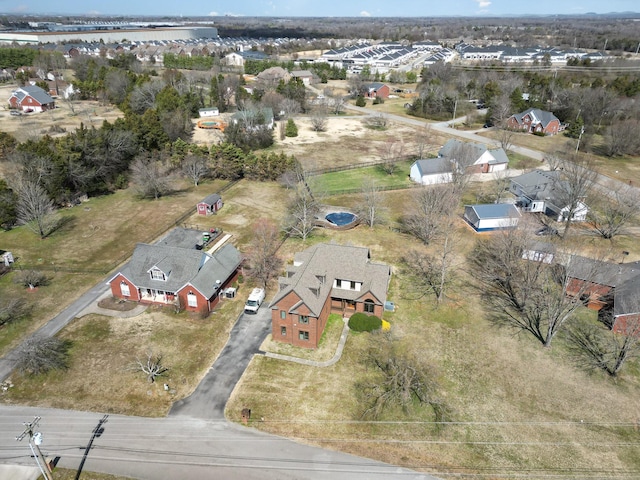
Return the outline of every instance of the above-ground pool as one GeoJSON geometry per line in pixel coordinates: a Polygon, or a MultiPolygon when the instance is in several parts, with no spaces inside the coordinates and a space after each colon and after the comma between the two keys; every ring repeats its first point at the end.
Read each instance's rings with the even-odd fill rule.
{"type": "Polygon", "coordinates": [[[348,225],[352,223],[356,220],[357,216],[355,214],[348,212],[334,212],[326,215],[325,218],[327,221],[337,226],[344,226],[348,225]]]}

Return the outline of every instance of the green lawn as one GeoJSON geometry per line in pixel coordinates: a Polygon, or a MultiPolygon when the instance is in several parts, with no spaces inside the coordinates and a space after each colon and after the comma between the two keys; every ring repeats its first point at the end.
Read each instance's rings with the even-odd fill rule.
{"type": "Polygon", "coordinates": [[[348,192],[356,192],[360,190],[364,184],[370,181],[374,181],[378,187],[383,189],[390,188],[400,188],[404,186],[409,187],[413,185],[409,178],[409,171],[413,161],[403,161],[397,163],[397,167],[394,173],[390,175],[382,170],[381,166],[374,166],[334,172],[323,174],[312,178],[311,185],[312,189],[330,195],[348,192]]]}

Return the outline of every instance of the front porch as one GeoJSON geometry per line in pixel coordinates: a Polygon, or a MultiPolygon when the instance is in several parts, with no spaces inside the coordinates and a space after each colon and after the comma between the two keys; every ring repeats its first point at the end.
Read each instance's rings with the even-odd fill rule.
{"type": "Polygon", "coordinates": [[[173,304],[177,304],[177,298],[173,292],[167,292],[160,290],[144,288],[139,289],[140,303],[153,303],[167,305],[173,304]]]}
{"type": "Polygon", "coordinates": [[[347,318],[356,313],[356,301],[337,298],[335,297],[331,297],[331,313],[336,313],[340,314],[344,317],[347,318]]]}

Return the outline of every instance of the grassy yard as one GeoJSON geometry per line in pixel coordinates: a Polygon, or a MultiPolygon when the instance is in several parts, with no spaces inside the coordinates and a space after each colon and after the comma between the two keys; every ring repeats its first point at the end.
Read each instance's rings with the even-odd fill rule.
{"type": "Polygon", "coordinates": [[[403,161],[397,163],[394,173],[390,175],[384,171],[381,166],[374,166],[326,173],[312,178],[311,185],[313,189],[324,194],[331,195],[342,192],[346,190],[358,190],[362,188],[363,184],[373,181],[380,188],[400,188],[404,186],[409,187],[413,185],[409,178],[409,171],[413,161],[403,161]]]}
{"type": "MultiPolygon", "coordinates": [[[[85,471],[83,470],[78,478],[81,480],[129,480],[130,477],[124,477],[100,473],[85,471]]],[[[57,480],[76,480],[77,471],[69,469],[55,468],[54,472],[54,478],[57,480]]],[[[45,480],[41,475],[37,480],[45,480]]]]}

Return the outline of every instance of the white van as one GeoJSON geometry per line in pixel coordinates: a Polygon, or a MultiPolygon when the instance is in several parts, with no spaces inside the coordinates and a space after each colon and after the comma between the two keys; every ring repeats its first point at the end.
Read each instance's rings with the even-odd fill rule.
{"type": "Polygon", "coordinates": [[[244,309],[245,313],[257,313],[258,310],[265,297],[265,290],[261,288],[254,288],[250,294],[246,302],[244,309]]]}

